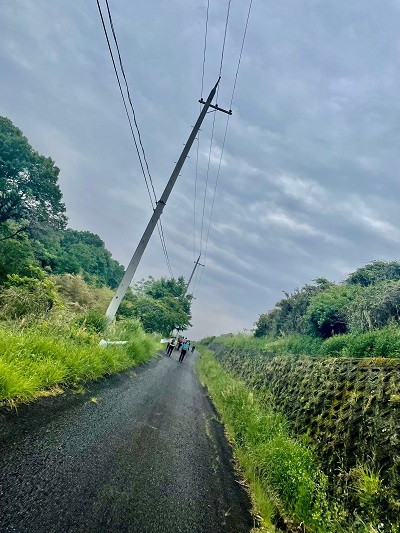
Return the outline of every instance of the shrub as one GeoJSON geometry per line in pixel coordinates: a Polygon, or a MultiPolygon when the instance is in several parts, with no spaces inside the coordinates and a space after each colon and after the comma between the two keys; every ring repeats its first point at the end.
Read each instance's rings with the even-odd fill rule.
{"type": "Polygon", "coordinates": [[[306,317],[309,327],[311,335],[324,338],[328,338],[334,335],[346,333],[348,329],[347,318],[347,309],[351,300],[359,289],[355,286],[337,285],[332,285],[329,289],[313,297],[307,311],[306,317]]]}
{"type": "Polygon", "coordinates": [[[16,274],[8,275],[8,280],[4,287],[0,292],[0,312],[3,319],[18,319],[26,317],[30,317],[35,321],[49,312],[58,300],[54,285],[39,268],[30,267],[31,275],[22,277],[16,274]]]}
{"type": "Polygon", "coordinates": [[[106,329],[107,325],[107,321],[105,316],[102,312],[95,310],[89,310],[86,314],[80,315],[75,319],[75,324],[79,327],[83,327],[90,331],[97,333],[103,333],[106,329]]]}

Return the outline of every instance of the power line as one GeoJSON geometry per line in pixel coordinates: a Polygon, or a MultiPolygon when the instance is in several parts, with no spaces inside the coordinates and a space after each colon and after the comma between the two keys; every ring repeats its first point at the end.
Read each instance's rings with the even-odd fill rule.
{"type": "MultiPolygon", "coordinates": [[[[200,130],[197,137],[196,163],[195,172],[194,199],[194,223],[193,240],[193,244],[194,260],[196,257],[196,212],[197,192],[198,170],[199,152],[200,134],[200,130]]],[[[202,99],[203,93],[204,84],[205,64],[206,60],[207,40],[208,30],[209,10],[210,0],[207,0],[207,6],[206,19],[204,40],[203,55],[202,71],[201,86],[200,96],[202,99]]],[[[200,106],[201,109],[201,103],[200,106]]]]}
{"type": "MultiPolygon", "coordinates": [[[[202,220],[201,224],[200,243],[200,252],[202,252],[203,240],[203,232],[205,212],[205,207],[207,194],[207,190],[209,175],[212,148],[214,135],[216,114],[214,114],[210,144],[208,159],[206,178],[204,196],[203,201],[202,220]]],[[[222,46],[220,65],[219,72],[219,77],[221,77],[226,39],[230,11],[231,1],[232,0],[228,0],[227,12],[225,22],[224,36],[222,46]]],[[[216,97],[216,101],[218,101],[219,87],[218,85],[216,97]]]]}
{"type": "Polygon", "coordinates": [[[220,78],[221,76],[223,62],[225,45],[226,41],[227,30],[229,18],[231,2],[231,0],[228,0],[228,5],[226,18],[224,35],[222,51],[221,58],[219,74],[220,78]]]}
{"type": "MultiPolygon", "coordinates": [[[[228,127],[229,125],[230,115],[228,115],[225,129],[217,173],[212,202],[209,221],[206,240],[205,246],[204,259],[203,259],[205,266],[206,262],[209,236],[213,212],[216,194],[220,173],[221,166],[222,160],[226,139],[228,127]]],[[[253,0],[250,0],[249,5],[241,47],[235,77],[231,98],[230,105],[230,110],[232,107],[234,97],[243,50],[248,27],[249,19],[252,7],[253,0]]],[[[197,291],[201,281],[204,269],[202,269],[197,285],[194,292],[197,291]]],[[[221,67],[222,65],[222,56],[221,58],[221,67]]],[[[229,11],[230,4],[228,8],[229,11]]]]}
{"type": "MultiPolygon", "coordinates": [[[[157,197],[155,191],[146,156],[140,133],[139,127],[137,122],[136,115],[131,98],[128,84],[123,65],[122,59],[114,26],[108,0],[105,0],[110,24],[119,60],[121,70],[124,80],[128,98],[132,112],[135,125],[145,164],[147,170],[147,174],[150,182],[154,197],[154,201],[157,202],[157,197]]],[[[158,231],[161,243],[171,277],[173,277],[172,269],[170,263],[167,249],[161,219],[157,226],[158,231]]],[[[149,191],[149,194],[153,209],[155,208],[149,191]]]]}
{"type": "Polygon", "coordinates": [[[209,151],[207,168],[205,186],[203,202],[202,219],[201,225],[200,240],[200,252],[202,252],[203,236],[203,232],[205,212],[206,199],[207,195],[207,190],[209,175],[210,164],[211,158],[211,154],[213,142],[214,134],[215,127],[216,113],[214,113],[213,120],[209,151]]]}
{"type": "Polygon", "coordinates": [[[140,133],[136,118],[136,114],[133,106],[127,81],[124,69],[117,39],[110,10],[108,0],[105,0],[109,18],[110,25],[112,32],[118,55],[120,67],[122,72],[125,83],[128,98],[133,115],[134,122],[137,132],[145,163],[147,170],[148,175],[152,188],[154,196],[155,202],[157,199],[150,172],[147,160],[140,133]]]}
{"type": "Polygon", "coordinates": [[[253,0],[250,0],[245,27],[241,47],[235,78],[232,93],[230,105],[230,110],[232,107],[232,105],[235,91],[237,82],[239,69],[240,67],[244,44],[247,32],[248,24],[253,0]]]}
{"type": "Polygon", "coordinates": [[[201,92],[200,96],[203,97],[204,80],[205,66],[206,56],[207,42],[208,28],[209,12],[209,8],[210,0],[207,0],[206,24],[205,27],[204,45],[203,52],[202,76],[201,88],[201,92]]]}
{"type": "MultiPolygon", "coordinates": [[[[142,172],[153,210],[154,210],[154,206],[149,184],[143,164],[136,138],[127,106],[120,79],[114,58],[104,19],[99,0],[96,0],[103,28],[114,69],[120,92],[129,124],[142,172]]],[[[106,2],[110,23],[118,53],[122,73],[125,81],[128,97],[133,114],[134,120],[148,173],[149,179],[153,192],[155,200],[156,202],[156,196],[142,142],[139,129],[137,123],[135,113],[131,99],[128,86],[116,37],[108,4],[108,0],[106,2]]],[[[162,247],[166,260],[169,271],[172,278],[173,275],[169,259],[163,232],[161,220],[160,219],[158,230],[162,247]]]]}

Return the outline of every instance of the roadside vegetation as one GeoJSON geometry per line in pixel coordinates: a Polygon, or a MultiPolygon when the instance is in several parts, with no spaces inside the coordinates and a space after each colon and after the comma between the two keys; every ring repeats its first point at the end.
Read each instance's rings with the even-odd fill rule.
{"type": "Polygon", "coordinates": [[[254,337],[263,339],[263,349],[280,354],[304,354],[312,356],[335,357],[400,357],[400,330],[399,326],[400,308],[400,263],[394,262],[373,261],[348,276],[342,283],[334,284],[323,278],[314,279],[314,285],[306,285],[290,294],[285,292],[285,297],[276,303],[273,309],[261,315],[255,324],[254,337]]]}
{"type": "Polygon", "coordinates": [[[199,371],[223,420],[250,485],[256,515],[260,515],[263,530],[305,531],[316,532],[394,533],[399,531],[398,428],[398,360],[400,356],[400,262],[374,261],[357,270],[339,284],[320,278],[286,296],[258,318],[253,334],[230,334],[203,339],[199,371]]]}
{"type": "Polygon", "coordinates": [[[126,341],[127,345],[112,345],[105,347],[99,346],[100,335],[89,329],[76,326],[63,327],[59,324],[56,329],[53,321],[22,330],[0,327],[0,405],[13,405],[19,402],[27,402],[39,396],[59,393],[65,388],[75,388],[84,383],[112,373],[119,372],[146,361],[155,355],[157,348],[156,339],[144,333],[138,321],[123,322],[117,330],[126,341]]]}
{"type": "MultiPolygon", "coordinates": [[[[390,387],[385,381],[369,383],[370,376],[362,370],[358,376],[350,371],[358,365],[365,369],[364,363],[348,359],[332,366],[329,360],[321,361],[315,360],[311,366],[305,357],[300,359],[263,354],[243,344],[243,339],[236,337],[237,346],[225,338],[215,338],[209,351],[201,342],[198,368],[201,379],[220,414],[252,496],[254,514],[259,520],[259,531],[276,531],[330,533],[397,533],[400,527],[398,512],[399,503],[397,463],[398,396],[393,399],[393,407],[381,399],[390,387]],[[342,391],[346,380],[345,367],[354,377],[352,384],[359,391],[366,388],[369,392],[352,396],[345,390],[340,406],[334,391],[342,391]],[[321,375],[324,381],[323,391],[320,384],[321,375]]],[[[390,375],[394,368],[392,364],[387,375],[384,370],[380,377],[390,375]]]]}
{"type": "Polygon", "coordinates": [[[131,367],[155,355],[160,335],[167,335],[175,328],[183,330],[190,325],[191,296],[186,294],[185,278],[156,280],[151,277],[129,288],[118,312],[116,324],[106,331],[105,312],[124,273],[124,267],[113,258],[100,237],[88,231],[77,231],[67,227],[67,218],[58,181],[60,170],[52,159],[36,152],[21,131],[7,118],[0,116],[0,404],[28,401],[40,395],[55,393],[65,387],[73,387],[86,381],[131,367]],[[109,339],[126,340],[128,344],[100,347],[99,342],[104,335],[109,339]]]}
{"type": "Polygon", "coordinates": [[[313,531],[318,532],[361,531],[361,529],[345,529],[340,526],[346,513],[337,501],[330,500],[327,494],[327,478],[321,469],[317,458],[304,440],[294,438],[290,433],[284,417],[273,409],[268,397],[249,388],[240,380],[227,373],[206,348],[200,347],[202,354],[198,362],[198,368],[201,381],[207,386],[209,394],[221,417],[250,487],[255,515],[259,517],[261,527],[263,531],[313,531]]]}

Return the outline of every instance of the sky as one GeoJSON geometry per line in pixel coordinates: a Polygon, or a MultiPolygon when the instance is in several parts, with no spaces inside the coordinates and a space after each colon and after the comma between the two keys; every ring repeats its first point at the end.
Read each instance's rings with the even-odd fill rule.
{"type": "MultiPolygon", "coordinates": [[[[199,267],[194,278],[193,326],[186,334],[194,338],[252,329],[260,314],[272,309],[284,290],[289,293],[321,276],[338,283],[354,270],[373,260],[399,260],[400,230],[400,147],[400,0],[282,0],[278,2],[253,0],[225,144],[221,153],[228,114],[209,112],[161,217],[173,274],[188,279],[200,251],[204,267],[199,267]],[[217,177],[214,210],[212,205],[217,177]]],[[[0,0],[0,113],[21,129],[37,152],[52,158],[61,170],[59,180],[71,228],[98,233],[115,259],[127,266],[147,224],[152,211],[114,73],[95,0],[12,0],[0,0]]],[[[199,97],[206,98],[219,77],[228,4],[228,0],[210,0],[204,72],[202,77],[207,5],[207,0],[109,0],[132,100],[156,193],[159,199],[200,111],[199,97]]],[[[247,0],[231,0],[217,104],[229,110],[249,4],[247,0]]],[[[134,278],[169,276],[158,233],[153,235],[134,278]]]]}

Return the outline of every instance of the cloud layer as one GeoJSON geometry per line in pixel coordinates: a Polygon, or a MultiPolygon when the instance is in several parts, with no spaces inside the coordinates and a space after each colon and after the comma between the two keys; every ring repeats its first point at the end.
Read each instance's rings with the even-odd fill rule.
{"type": "MultiPolygon", "coordinates": [[[[211,225],[209,221],[227,116],[219,112],[215,118],[213,145],[209,148],[214,117],[210,112],[186,164],[163,214],[164,231],[174,274],[188,278],[200,249],[207,266],[196,277],[192,337],[199,337],[247,328],[283,294],[320,276],[338,281],[370,259],[398,260],[400,240],[398,199],[400,195],[399,164],[400,76],[398,67],[400,4],[394,0],[379,4],[373,0],[324,2],[304,0],[294,3],[287,0],[279,2],[254,2],[220,172],[211,225]]],[[[37,151],[52,157],[61,169],[60,179],[71,227],[98,233],[116,258],[126,266],[152,212],[111,65],[95,2],[54,3],[50,0],[16,0],[3,6],[0,22],[0,114],[8,117],[23,131],[37,151]]],[[[211,1],[203,95],[201,89],[206,1],[152,0],[139,5],[123,0],[110,3],[146,153],[159,197],[199,112],[198,96],[206,97],[218,77],[227,3],[221,0],[211,1]]],[[[232,2],[218,101],[222,107],[229,107],[248,5],[243,2],[232,2]]],[[[168,275],[158,237],[153,235],[136,277],[168,275]]]]}

